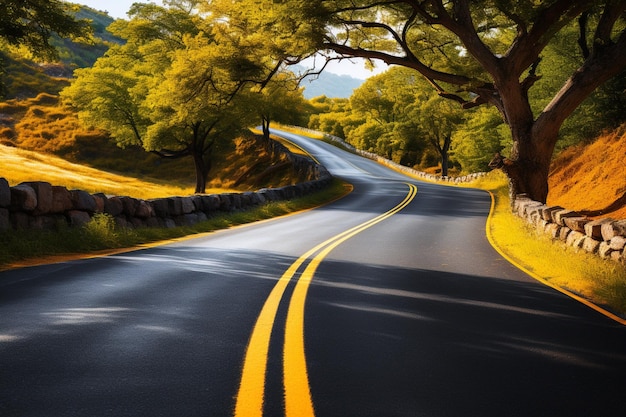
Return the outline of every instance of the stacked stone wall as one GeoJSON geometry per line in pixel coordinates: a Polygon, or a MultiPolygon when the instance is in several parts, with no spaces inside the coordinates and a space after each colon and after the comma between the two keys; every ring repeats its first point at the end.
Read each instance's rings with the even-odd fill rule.
{"type": "Polygon", "coordinates": [[[609,259],[626,265],[626,220],[615,220],[610,218],[592,219],[577,212],[558,206],[550,206],[530,199],[523,195],[517,195],[512,207],[515,214],[524,219],[542,233],[549,235],[552,239],[561,241],[572,247],[598,256],[604,259],[609,259]]]}
{"type": "Polygon", "coordinates": [[[436,175],[417,170],[397,163],[374,153],[364,151],[356,148],[341,138],[310,129],[292,126],[292,128],[297,129],[317,135],[322,134],[328,140],[336,143],[354,153],[389,167],[395,170],[417,178],[423,179],[431,182],[435,182],[452,184],[467,183],[475,180],[486,175],[486,172],[478,172],[456,177],[452,176],[444,176],[436,175]]]}
{"type": "MultiPolygon", "coordinates": [[[[172,197],[147,200],[138,199],[126,196],[111,196],[100,193],[92,194],[82,190],[71,190],[45,182],[25,182],[11,187],[5,178],[0,178],[0,231],[33,229],[40,230],[53,230],[61,226],[81,226],[88,222],[96,213],[105,213],[111,215],[119,226],[130,228],[145,227],[170,227],[190,225],[206,220],[217,213],[242,210],[270,202],[288,200],[306,195],[324,188],[331,183],[332,177],[325,168],[306,158],[287,154],[297,171],[310,180],[302,183],[276,188],[264,188],[257,191],[172,197]]],[[[286,149],[280,148],[276,152],[287,153],[286,149]]]]}

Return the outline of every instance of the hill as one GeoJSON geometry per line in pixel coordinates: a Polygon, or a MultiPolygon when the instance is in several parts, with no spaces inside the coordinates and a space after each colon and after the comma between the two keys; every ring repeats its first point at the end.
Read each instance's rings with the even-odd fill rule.
{"type": "Polygon", "coordinates": [[[89,67],[114,44],[124,42],[123,40],[112,35],[106,29],[114,20],[108,15],[85,6],[81,6],[80,10],[76,14],[77,18],[90,20],[93,31],[93,39],[87,43],[78,42],[62,38],[55,34],[52,35],[50,42],[56,49],[58,53],[58,62],[52,63],[34,61],[31,54],[26,50],[18,48],[12,48],[0,49],[0,63],[4,72],[0,72],[5,89],[5,99],[34,97],[40,93],[56,94],[69,83],[72,73],[75,68],[89,67]]]}
{"type": "MultiPolygon", "coordinates": [[[[106,132],[83,128],[74,112],[60,104],[58,96],[42,93],[36,97],[20,100],[14,99],[0,102],[0,145],[4,145],[4,156],[0,156],[0,175],[13,184],[23,181],[47,181],[57,185],[66,185],[65,181],[74,181],[70,172],[80,166],[87,166],[111,174],[144,179],[152,183],[172,185],[182,189],[192,189],[187,194],[192,193],[195,176],[193,164],[186,158],[172,160],[163,159],[136,146],[120,149],[111,141],[106,132]],[[16,157],[8,158],[8,152],[12,149],[37,151],[37,156],[31,158],[44,162],[53,155],[75,164],[72,168],[63,168],[63,174],[55,176],[50,172],[58,172],[56,168],[49,171],[44,163],[34,167],[30,164],[9,163],[20,159],[16,157]],[[65,177],[64,183],[55,181],[65,177]]],[[[264,142],[251,134],[234,141],[216,144],[213,157],[213,167],[209,175],[209,188],[224,189],[250,190],[265,187],[286,185],[298,181],[290,165],[285,163],[284,155],[274,155],[265,149],[264,142]]],[[[87,187],[92,191],[99,180],[96,176],[93,187],[87,187]]]]}
{"type": "Polygon", "coordinates": [[[364,81],[347,75],[338,75],[328,72],[323,72],[318,76],[311,76],[304,79],[299,85],[304,88],[303,94],[306,99],[310,99],[314,97],[325,96],[331,98],[349,98],[352,94],[354,89],[358,88],[364,81]]]}
{"type": "Polygon", "coordinates": [[[580,144],[567,148],[557,156],[553,162],[549,179],[550,193],[548,197],[548,203],[552,205],[559,205],[568,209],[579,211],[591,217],[611,217],[615,219],[626,219],[626,166],[625,162],[626,148],[626,125],[616,131],[604,134],[588,145],[580,144]]]}

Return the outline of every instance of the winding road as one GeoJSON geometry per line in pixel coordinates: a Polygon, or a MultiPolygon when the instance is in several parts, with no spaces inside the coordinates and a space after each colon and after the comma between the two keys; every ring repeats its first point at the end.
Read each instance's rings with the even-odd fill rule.
{"type": "Polygon", "coordinates": [[[535,280],[511,265],[490,246],[484,234],[491,198],[483,191],[440,186],[413,180],[379,165],[326,144],[289,133],[277,132],[304,147],[334,175],[352,183],[355,189],[344,198],[317,209],[170,244],[112,256],[10,270],[0,273],[0,417],[112,416],[189,417],[198,416],[377,417],[512,416],[623,416],[626,412],[626,328],[535,280]]]}

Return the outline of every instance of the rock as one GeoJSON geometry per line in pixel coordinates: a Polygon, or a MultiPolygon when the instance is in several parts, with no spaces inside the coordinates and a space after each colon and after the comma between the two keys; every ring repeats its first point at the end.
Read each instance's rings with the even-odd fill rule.
{"type": "Polygon", "coordinates": [[[33,211],[37,206],[37,196],[35,190],[30,186],[25,184],[21,184],[11,188],[11,209],[15,211],[33,211]]]}
{"type": "Polygon", "coordinates": [[[72,204],[71,195],[69,191],[64,187],[60,186],[52,186],[52,205],[50,211],[51,213],[60,214],[72,209],[72,204]]]}
{"type": "Polygon", "coordinates": [[[620,236],[616,236],[611,239],[610,240],[609,242],[611,249],[620,251],[624,249],[626,246],[626,237],[620,236]]]}
{"type": "Polygon", "coordinates": [[[131,217],[127,220],[134,229],[146,227],[146,222],[143,220],[137,217],[131,217]]]}
{"type": "Polygon", "coordinates": [[[606,259],[610,257],[610,253],[613,252],[608,242],[600,242],[600,244],[598,248],[598,254],[601,258],[606,259]]]}
{"type": "Polygon", "coordinates": [[[562,227],[557,224],[553,223],[548,223],[545,228],[545,233],[549,235],[552,239],[556,239],[559,237],[560,231],[562,227]]]}
{"type": "Polygon", "coordinates": [[[226,211],[231,211],[232,205],[232,203],[229,195],[227,194],[221,194],[219,195],[220,203],[219,210],[226,211]]]}
{"type": "Polygon", "coordinates": [[[124,206],[122,201],[118,196],[113,196],[106,199],[104,203],[104,212],[111,215],[111,216],[116,217],[123,213],[124,206]]]}
{"type": "Polygon", "coordinates": [[[598,220],[591,221],[585,224],[585,234],[590,237],[598,241],[603,240],[602,233],[602,225],[612,221],[611,219],[600,219],[598,220]]]}
{"type": "Polygon", "coordinates": [[[132,225],[132,224],[128,222],[124,215],[120,215],[115,217],[114,218],[115,223],[118,228],[126,229],[130,229],[132,225]]]}
{"type": "Polygon", "coordinates": [[[526,217],[530,219],[533,224],[536,224],[538,220],[545,220],[542,215],[543,210],[547,209],[549,207],[543,204],[538,204],[540,205],[528,205],[526,208],[526,217]]]}
{"type": "Polygon", "coordinates": [[[52,211],[53,202],[53,198],[52,185],[46,182],[27,182],[23,183],[31,187],[35,191],[37,198],[37,206],[33,212],[34,215],[46,214],[52,211]]]}
{"type": "Polygon", "coordinates": [[[610,260],[624,264],[626,264],[626,255],[623,254],[619,251],[614,251],[610,253],[610,260]]]}
{"type": "Polygon", "coordinates": [[[182,197],[181,200],[181,204],[182,214],[189,214],[194,212],[196,208],[193,200],[189,197],[182,197]]]}
{"type": "Polygon", "coordinates": [[[150,200],[150,204],[151,204],[154,210],[156,216],[163,218],[167,217],[169,216],[168,203],[166,199],[152,199],[154,200],[150,200]]]}
{"type": "Polygon", "coordinates": [[[564,210],[564,208],[559,206],[547,206],[541,210],[541,212],[543,219],[547,221],[556,223],[553,214],[558,211],[563,210],[564,210]]]}
{"type": "Polygon", "coordinates": [[[10,221],[14,228],[18,230],[27,230],[30,226],[30,215],[25,212],[17,211],[15,212],[10,212],[10,221]]]}
{"type": "Polygon", "coordinates": [[[69,224],[74,227],[83,225],[89,222],[92,219],[86,211],[78,210],[71,210],[66,213],[69,224]]]}
{"type": "Polygon", "coordinates": [[[555,222],[561,226],[566,226],[565,222],[565,218],[576,217],[581,217],[581,216],[578,212],[570,210],[559,210],[561,211],[556,211],[553,215],[555,219],[555,222]]]}
{"type": "Polygon", "coordinates": [[[582,249],[589,253],[593,253],[591,254],[597,253],[598,250],[601,242],[587,235],[583,240],[582,245],[582,249]]]}
{"type": "Polygon", "coordinates": [[[137,200],[133,198],[124,196],[123,197],[119,197],[119,198],[122,203],[123,209],[123,213],[129,217],[131,217],[135,216],[136,208],[137,204],[137,200]]]}
{"type": "Polygon", "coordinates": [[[203,196],[197,194],[189,197],[193,203],[194,205],[194,212],[199,212],[204,210],[204,207],[202,199],[203,196]]]}
{"type": "Polygon", "coordinates": [[[207,212],[211,212],[215,211],[219,209],[221,203],[220,199],[217,195],[211,194],[213,195],[205,195],[201,196],[202,202],[202,211],[207,212]]]}
{"type": "Polygon", "coordinates": [[[566,244],[575,248],[581,248],[583,243],[583,239],[587,236],[581,232],[573,231],[568,235],[566,244]]]}
{"type": "Polygon", "coordinates": [[[578,232],[583,232],[584,234],[584,228],[585,224],[589,223],[591,220],[585,217],[567,217],[563,219],[566,226],[572,230],[574,230],[578,232]]]}
{"type": "Polygon", "coordinates": [[[542,205],[542,203],[527,199],[516,199],[515,201],[515,205],[517,212],[520,217],[525,218],[529,215],[529,210],[533,208],[533,207],[537,207],[542,205]]]}
{"type": "Polygon", "coordinates": [[[146,219],[150,217],[153,217],[155,213],[154,212],[153,206],[148,202],[144,200],[137,200],[137,204],[135,212],[135,216],[141,219],[146,219]]]}
{"type": "Polygon", "coordinates": [[[11,202],[11,190],[8,181],[4,178],[0,178],[0,207],[4,208],[8,208],[10,206],[11,202]]]}
{"type": "Polygon", "coordinates": [[[47,215],[34,216],[30,220],[29,226],[31,229],[44,230],[52,230],[56,229],[60,226],[63,225],[67,226],[67,221],[66,217],[60,214],[51,214],[47,215]]]}
{"type": "Polygon", "coordinates": [[[0,208],[0,231],[10,230],[11,226],[9,214],[9,213],[8,209],[4,208],[0,208]]]}
{"type": "Polygon", "coordinates": [[[93,213],[96,211],[96,203],[94,197],[90,194],[85,191],[81,190],[71,190],[70,193],[74,211],[75,210],[93,213]]]}
{"type": "Polygon", "coordinates": [[[182,207],[182,201],[181,197],[171,197],[166,199],[168,206],[168,211],[170,216],[175,217],[179,216],[183,214],[182,207]]]}
{"type": "Polygon", "coordinates": [[[106,195],[102,193],[98,193],[92,195],[96,203],[96,207],[95,212],[98,213],[104,213],[105,209],[105,202],[107,199],[106,195]]]}
{"type": "Polygon", "coordinates": [[[606,222],[601,225],[601,230],[602,238],[607,241],[612,239],[617,236],[626,236],[626,219],[621,221],[612,221],[606,222]]]}
{"type": "Polygon", "coordinates": [[[559,232],[559,239],[564,242],[566,242],[568,238],[569,234],[573,231],[570,228],[566,227],[562,227],[559,232]]]}
{"type": "Polygon", "coordinates": [[[544,220],[540,218],[536,219],[535,218],[536,222],[534,223],[538,232],[542,232],[542,233],[546,231],[546,228],[549,223],[544,220]]]}
{"type": "Polygon", "coordinates": [[[243,205],[242,206],[242,201],[241,194],[237,193],[232,193],[231,196],[232,204],[232,208],[235,209],[241,209],[243,205]]]}

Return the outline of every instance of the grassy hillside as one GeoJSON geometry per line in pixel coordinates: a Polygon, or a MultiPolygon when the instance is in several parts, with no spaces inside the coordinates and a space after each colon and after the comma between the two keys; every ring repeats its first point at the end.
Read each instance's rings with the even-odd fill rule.
{"type": "Polygon", "coordinates": [[[109,15],[82,5],[80,10],[76,14],[76,18],[89,20],[93,29],[93,38],[88,42],[84,43],[62,38],[53,33],[50,42],[58,52],[58,62],[53,63],[39,62],[33,59],[33,54],[24,48],[12,47],[0,42],[0,64],[4,72],[2,79],[6,88],[5,99],[34,97],[40,93],[56,94],[67,85],[74,69],[92,66],[98,58],[104,54],[112,44],[125,42],[123,40],[112,35],[105,29],[114,21],[109,15]]]}
{"type": "Polygon", "coordinates": [[[626,219],[626,125],[618,130],[602,135],[592,143],[587,145],[582,144],[573,146],[565,150],[554,160],[549,180],[550,192],[548,199],[549,204],[562,206],[568,209],[582,211],[593,217],[611,217],[617,219],[626,219]]]}
{"type": "MultiPolygon", "coordinates": [[[[36,97],[22,100],[16,99],[0,102],[0,144],[4,145],[3,152],[5,157],[0,160],[0,176],[6,177],[11,183],[42,180],[58,185],[74,184],[71,186],[92,191],[110,192],[100,188],[103,175],[109,181],[109,174],[116,174],[122,177],[141,178],[155,184],[167,184],[174,187],[176,194],[193,192],[195,173],[191,159],[165,160],[138,147],[118,148],[109,138],[106,132],[84,128],[71,110],[60,105],[58,96],[42,93],[36,97]],[[9,152],[15,148],[39,152],[26,157],[31,160],[36,159],[41,163],[37,165],[15,162],[21,160],[15,156],[8,158],[9,152]],[[78,186],[72,172],[77,174],[84,166],[96,168],[85,177],[93,176],[95,184],[78,186]],[[52,155],[75,165],[63,165],[62,171],[46,168],[46,162],[58,167],[59,163],[52,155]],[[106,170],[107,175],[99,173],[106,170]]],[[[269,186],[280,186],[299,181],[292,168],[280,157],[273,157],[266,152],[261,141],[251,134],[234,141],[219,144],[214,151],[212,170],[209,174],[209,188],[247,190],[269,186]]],[[[140,197],[133,189],[124,194],[140,197]]],[[[113,179],[114,183],[126,183],[119,179],[113,179]]],[[[79,183],[88,184],[88,179],[84,178],[79,183]]],[[[110,193],[119,193],[114,188],[110,193]]],[[[160,193],[174,192],[165,190],[160,193]]],[[[143,187],[137,186],[137,192],[143,187]]]]}
{"type": "Polygon", "coordinates": [[[128,195],[138,198],[154,198],[189,194],[193,193],[193,187],[174,186],[147,180],[112,173],[69,162],[61,158],[51,155],[8,146],[0,145],[0,176],[5,177],[12,186],[24,181],[45,181],[55,185],[61,185],[71,189],[81,189],[93,193],[99,192],[116,195],[128,195]]]}

